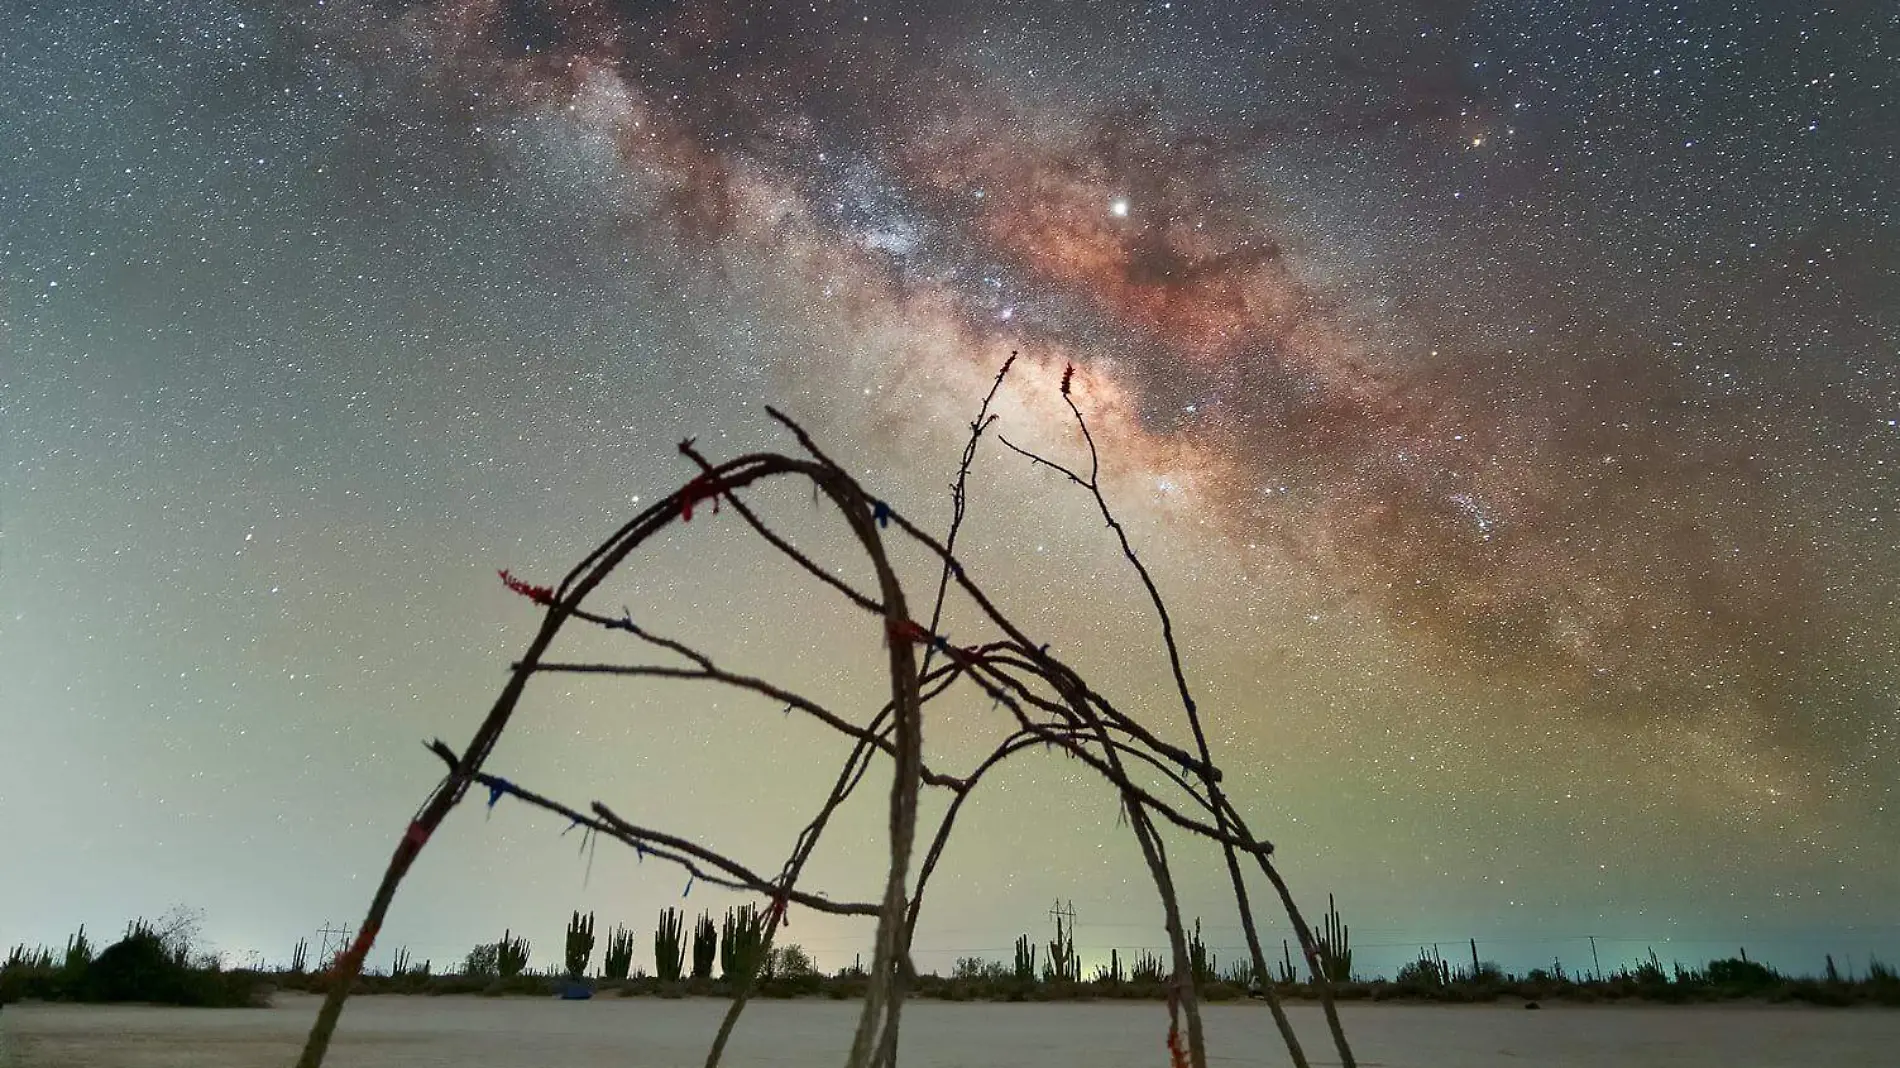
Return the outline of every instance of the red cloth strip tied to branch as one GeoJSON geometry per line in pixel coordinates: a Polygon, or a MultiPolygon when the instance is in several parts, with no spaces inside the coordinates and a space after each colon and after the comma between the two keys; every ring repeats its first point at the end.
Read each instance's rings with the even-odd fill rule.
{"type": "Polygon", "coordinates": [[[887,629],[891,638],[900,641],[914,642],[918,644],[931,644],[931,634],[914,621],[907,619],[897,619],[888,622],[887,629]]]}
{"type": "Polygon", "coordinates": [[[508,569],[502,569],[498,573],[505,586],[510,590],[538,604],[552,606],[556,601],[556,595],[551,587],[533,585],[512,575],[508,569]]]}
{"type": "Polygon", "coordinates": [[[1185,980],[1178,974],[1170,980],[1168,987],[1168,1006],[1170,1017],[1170,1023],[1166,1044],[1170,1057],[1170,1068],[1191,1068],[1191,1062],[1180,1031],[1180,1003],[1182,986],[1185,980]]]}
{"type": "Polygon", "coordinates": [[[338,969],[342,970],[347,961],[352,971],[360,971],[361,963],[366,956],[379,930],[377,925],[372,924],[363,928],[349,948],[337,960],[338,969]]]}
{"type": "Polygon", "coordinates": [[[961,665],[967,666],[976,660],[979,654],[975,648],[966,649],[952,646],[944,635],[934,636],[911,619],[893,621],[887,624],[887,632],[892,639],[933,647],[961,665]]]}
{"type": "Polygon", "coordinates": [[[773,898],[769,907],[768,916],[776,919],[780,927],[789,927],[789,923],[787,911],[787,901],[784,896],[773,898]]]}
{"type": "Polygon", "coordinates": [[[717,480],[708,475],[703,474],[696,477],[685,485],[680,492],[680,517],[682,521],[691,522],[695,505],[702,500],[711,500],[714,514],[719,512],[719,499],[722,489],[717,480]]]}

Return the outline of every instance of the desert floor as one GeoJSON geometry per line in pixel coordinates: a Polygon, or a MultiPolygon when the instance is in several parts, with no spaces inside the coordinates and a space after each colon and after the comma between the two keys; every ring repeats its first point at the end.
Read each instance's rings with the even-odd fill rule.
{"type": "MultiPolygon", "coordinates": [[[[1514,1004],[1487,1006],[1347,1005],[1342,1014],[1359,1063],[1370,1068],[1585,1068],[1770,1068],[1900,1066],[1900,1012],[1749,1005],[1695,1007],[1550,1005],[1533,1012],[1514,1004]]],[[[511,998],[377,996],[351,1000],[326,1063],[334,1068],[465,1068],[635,1068],[699,1065],[727,1003],[714,1000],[605,999],[583,1002],[511,998]]],[[[0,1064],[9,1068],[290,1067],[319,1005],[314,996],[281,993],[269,1010],[200,1010],[129,1006],[13,1005],[0,1012],[0,1064]]],[[[1165,1068],[1165,1009],[1153,1004],[955,1004],[921,1000],[905,1007],[902,1063],[908,1068],[990,1068],[1009,1064],[1042,1068],[1165,1068]]],[[[724,1063],[735,1066],[841,1066],[859,1005],[848,1001],[761,1001],[748,1008],[724,1063]]],[[[1263,1004],[1208,1006],[1210,1065],[1288,1065],[1263,1004]]],[[[1317,1007],[1290,1008],[1314,1064],[1337,1064],[1317,1007]]]]}

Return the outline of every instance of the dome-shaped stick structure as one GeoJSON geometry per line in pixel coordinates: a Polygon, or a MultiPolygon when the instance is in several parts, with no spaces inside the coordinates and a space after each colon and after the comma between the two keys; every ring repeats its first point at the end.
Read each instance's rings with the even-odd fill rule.
{"type": "MultiPolygon", "coordinates": [[[[1007,448],[1088,492],[1152,600],[1193,745],[1171,744],[1131,717],[1007,617],[968,574],[955,553],[978,445],[996,420],[990,409],[1017,357],[1003,364],[972,425],[952,493],[952,521],[941,542],[861,486],[788,417],[767,409],[795,438],[803,454],[754,453],[714,464],[688,440],[679,449],[698,469],[680,489],[638,514],[591,552],[556,586],[538,586],[503,572],[507,586],[545,609],[541,624],[473,738],[459,754],[439,740],[429,745],[448,768],[399,841],[354,945],[338,959],[335,977],[299,1061],[300,1068],[319,1068],[351,986],[407,871],[447,814],[475,787],[531,805],[685,870],[690,880],[760,894],[761,952],[751,954],[705,1064],[716,1066],[778,932],[792,908],[877,919],[863,1005],[846,1068],[895,1068],[901,1012],[910,976],[910,945],[926,889],[967,799],[990,771],[1012,757],[1038,749],[1062,751],[1101,777],[1116,793],[1156,888],[1171,949],[1168,1032],[1156,1050],[1178,1065],[1207,1068],[1191,955],[1162,831],[1210,840],[1222,849],[1256,976],[1269,976],[1244,878],[1244,866],[1256,867],[1272,887],[1310,963],[1322,950],[1273,862],[1271,844],[1255,836],[1224,792],[1185,673],[1168,609],[1100,488],[1098,448],[1076,401],[1073,375],[1065,370],[1060,392],[1087,449],[1086,473],[1002,440],[1007,448]],[[582,810],[487,772],[485,766],[531,680],[547,674],[607,675],[635,679],[695,680],[752,692],[838,732],[854,743],[824,803],[801,831],[776,875],[768,877],[706,846],[623,818],[599,801],[582,810]],[[656,534],[724,505],[790,564],[837,593],[871,619],[888,663],[889,698],[862,723],[768,680],[726,668],[696,648],[636,624],[632,612],[606,613],[589,606],[590,595],[656,534]],[[889,803],[889,862],[882,892],[876,900],[848,901],[802,888],[800,876],[830,821],[879,758],[895,765],[889,803]],[[762,483],[787,478],[805,482],[832,504],[872,566],[876,589],[860,589],[812,560],[749,505],[743,492],[762,483]],[[1014,731],[969,771],[956,775],[927,763],[923,740],[924,708],[959,686],[974,686],[1014,720],[1014,731]],[[671,664],[558,662],[546,657],[557,635],[574,624],[619,632],[638,648],[674,658],[671,664]],[[917,615],[887,551],[886,538],[906,538],[941,563],[929,615],[917,615]],[[953,646],[940,630],[947,597],[953,588],[994,631],[979,643],[953,646]],[[947,791],[949,802],[919,859],[918,799],[925,789],[947,791]]],[[[1340,1064],[1355,1063],[1337,1016],[1323,967],[1312,971],[1340,1064]]],[[[1293,1065],[1309,1063],[1269,981],[1261,986],[1293,1065]]]]}

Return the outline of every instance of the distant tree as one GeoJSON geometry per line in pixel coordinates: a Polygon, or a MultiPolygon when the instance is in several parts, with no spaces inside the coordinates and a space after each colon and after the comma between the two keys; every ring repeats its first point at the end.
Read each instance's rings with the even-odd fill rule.
{"type": "Polygon", "coordinates": [[[462,974],[471,977],[494,977],[499,975],[499,966],[500,946],[496,943],[485,943],[475,946],[468,954],[463,965],[462,974]]]}
{"type": "Polygon", "coordinates": [[[772,949],[772,971],[775,976],[788,979],[797,979],[817,976],[819,974],[815,961],[807,951],[797,944],[790,944],[772,949]]]}
{"type": "Polygon", "coordinates": [[[1732,958],[1710,961],[1706,971],[1708,981],[1712,984],[1744,991],[1757,991],[1775,986],[1780,980],[1779,975],[1770,968],[1744,958],[1732,958]]]}
{"type": "Polygon", "coordinates": [[[205,912],[180,903],[172,906],[155,921],[146,926],[160,939],[166,951],[182,964],[198,963],[205,967],[216,967],[215,962],[199,958],[216,958],[215,952],[202,944],[201,934],[205,912]]]}
{"type": "Polygon", "coordinates": [[[964,957],[958,959],[953,967],[951,978],[961,980],[975,980],[983,978],[988,962],[979,957],[964,957]]]}

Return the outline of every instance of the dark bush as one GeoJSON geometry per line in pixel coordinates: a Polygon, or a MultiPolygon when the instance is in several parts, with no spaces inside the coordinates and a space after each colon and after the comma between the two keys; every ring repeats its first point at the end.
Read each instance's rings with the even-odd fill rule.
{"type": "Polygon", "coordinates": [[[263,1003],[268,997],[268,988],[256,973],[247,971],[226,972],[216,968],[193,969],[181,962],[179,954],[168,949],[159,936],[145,929],[135,929],[129,936],[105,950],[71,981],[81,999],[98,1002],[136,1002],[213,1007],[245,1007],[263,1003]]]}
{"type": "Polygon", "coordinates": [[[142,1001],[175,1004],[185,1004],[187,970],[167,949],[157,935],[141,928],[103,951],[87,968],[82,982],[85,1000],[107,1002],[142,1001]]]}
{"type": "Polygon", "coordinates": [[[1747,993],[1760,993],[1768,991],[1779,984],[1781,978],[1773,970],[1759,963],[1737,958],[1711,961],[1705,971],[1709,984],[1734,992],[1747,993]]]}

